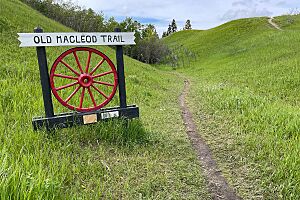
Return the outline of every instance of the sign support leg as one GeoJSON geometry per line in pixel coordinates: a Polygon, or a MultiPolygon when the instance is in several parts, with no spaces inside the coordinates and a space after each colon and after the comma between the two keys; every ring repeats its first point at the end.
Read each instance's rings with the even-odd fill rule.
{"type": "MultiPolygon", "coordinates": [[[[116,52],[117,68],[118,78],[119,90],[120,106],[121,108],[125,108],[127,107],[126,96],[125,80],[124,69],[123,49],[122,45],[117,45],[116,48],[116,52]]],[[[121,32],[121,29],[116,27],[115,32],[121,32]]]]}
{"type": "MultiPolygon", "coordinates": [[[[45,47],[37,47],[36,49],[38,60],[40,74],[40,78],[42,87],[43,98],[44,104],[45,113],[46,117],[53,117],[54,115],[53,105],[52,100],[51,92],[50,81],[48,70],[47,60],[46,55],[46,51],[45,47]]],[[[39,28],[35,28],[34,31],[36,33],[42,33],[43,31],[43,29],[39,28]]]]}

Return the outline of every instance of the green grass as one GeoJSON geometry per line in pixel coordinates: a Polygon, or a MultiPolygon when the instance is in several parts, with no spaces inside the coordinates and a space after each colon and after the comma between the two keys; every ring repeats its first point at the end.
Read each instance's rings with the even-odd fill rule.
{"type": "Polygon", "coordinates": [[[206,31],[183,31],[166,38],[165,42],[172,47],[181,46],[191,49],[198,54],[198,60],[192,63],[190,67],[183,67],[178,70],[191,79],[192,83],[189,104],[192,109],[201,134],[210,145],[221,169],[230,182],[245,199],[300,199],[300,193],[300,136],[300,103],[299,87],[300,83],[300,57],[299,36],[300,16],[282,16],[273,20],[281,25],[284,31],[279,31],[269,25],[266,18],[257,18],[237,20],[206,31]]]}
{"type": "MultiPolygon", "coordinates": [[[[60,130],[50,134],[42,131],[33,132],[31,122],[32,116],[43,116],[43,103],[35,48],[18,48],[17,32],[32,32],[34,27],[39,26],[43,27],[46,32],[62,32],[71,30],[47,18],[16,0],[0,0],[0,199],[199,199],[210,199],[207,191],[196,156],[187,138],[181,118],[177,99],[183,86],[183,82],[171,73],[167,73],[126,57],[125,61],[128,102],[139,106],[141,111],[141,119],[131,121],[128,126],[121,120],[117,120],[88,126],[60,130]]],[[[49,68],[58,55],[68,48],[47,48],[49,68]]],[[[113,58],[116,52],[107,47],[96,47],[113,58]]],[[[54,98],[55,113],[67,111],[54,98]]],[[[117,95],[109,106],[118,104],[117,95]]]]}

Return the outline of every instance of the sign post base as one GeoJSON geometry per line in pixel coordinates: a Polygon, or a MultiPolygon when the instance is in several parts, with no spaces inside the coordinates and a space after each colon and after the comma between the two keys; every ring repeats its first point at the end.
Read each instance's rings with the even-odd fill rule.
{"type": "Polygon", "coordinates": [[[46,128],[47,131],[57,129],[66,128],[70,127],[90,124],[114,118],[121,118],[130,119],[139,117],[139,109],[136,105],[132,105],[125,108],[117,107],[102,109],[97,111],[81,113],[76,112],[64,113],[56,115],[52,117],[39,117],[33,118],[32,122],[34,130],[40,130],[46,128]]]}

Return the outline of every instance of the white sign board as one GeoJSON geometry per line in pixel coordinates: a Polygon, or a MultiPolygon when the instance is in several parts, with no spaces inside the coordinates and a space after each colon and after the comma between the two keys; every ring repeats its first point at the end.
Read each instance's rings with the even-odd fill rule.
{"type": "Polygon", "coordinates": [[[20,47],[33,47],[46,46],[44,47],[51,46],[81,46],[102,45],[134,45],[135,43],[134,38],[135,40],[134,32],[124,32],[98,33],[100,32],[92,33],[79,33],[73,32],[75,33],[18,33],[19,37],[18,40],[21,42],[20,47]]]}

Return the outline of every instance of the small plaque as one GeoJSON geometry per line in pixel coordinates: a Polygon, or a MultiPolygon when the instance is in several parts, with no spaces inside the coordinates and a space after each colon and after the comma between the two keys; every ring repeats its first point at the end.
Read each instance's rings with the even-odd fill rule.
{"type": "Polygon", "coordinates": [[[84,124],[89,124],[98,122],[97,121],[97,114],[92,114],[90,115],[85,115],[83,116],[83,120],[84,124]]]}
{"type": "Polygon", "coordinates": [[[104,119],[112,118],[119,117],[119,111],[113,111],[109,112],[101,113],[101,118],[104,119]]]}

